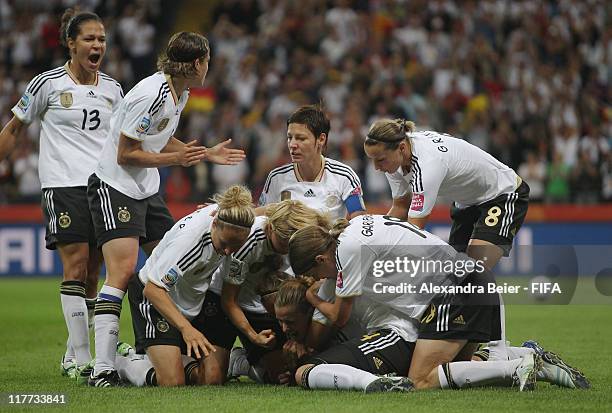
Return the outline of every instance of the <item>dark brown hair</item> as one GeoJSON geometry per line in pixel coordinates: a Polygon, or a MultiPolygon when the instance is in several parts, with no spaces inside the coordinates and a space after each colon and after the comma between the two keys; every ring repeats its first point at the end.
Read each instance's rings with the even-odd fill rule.
{"type": "Polygon", "coordinates": [[[60,42],[64,47],[68,47],[68,40],[70,39],[75,40],[80,33],[80,28],[82,24],[88,21],[93,20],[103,24],[103,22],[97,14],[89,12],[83,12],[77,13],[74,9],[70,8],[64,12],[61,19],[60,36],[60,42]]]}

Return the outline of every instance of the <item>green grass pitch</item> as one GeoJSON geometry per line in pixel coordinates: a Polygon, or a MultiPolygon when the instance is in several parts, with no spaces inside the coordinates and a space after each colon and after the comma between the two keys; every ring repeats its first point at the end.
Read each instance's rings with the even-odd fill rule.
{"type": "MultiPolygon", "coordinates": [[[[557,306],[536,306],[514,305],[506,308],[508,338],[518,345],[525,339],[536,338],[546,347],[561,354],[568,361],[584,371],[593,384],[593,389],[585,391],[560,389],[541,382],[534,393],[519,393],[514,389],[479,389],[456,391],[434,391],[405,394],[384,394],[366,395],[355,392],[313,391],[275,386],[262,386],[246,382],[230,384],[222,387],[150,388],[124,388],[100,389],[81,387],[59,374],[59,361],[65,347],[66,335],[59,299],[59,278],[19,279],[0,279],[0,307],[1,311],[0,334],[0,412],[15,412],[28,409],[79,412],[222,412],[300,412],[384,412],[395,411],[452,413],[481,411],[494,412],[557,412],[586,411],[599,412],[612,411],[612,307],[589,305],[557,306]],[[24,407],[7,404],[7,393],[67,394],[67,405],[24,407]]],[[[129,312],[124,308],[121,326],[121,340],[133,342],[129,312]]]]}

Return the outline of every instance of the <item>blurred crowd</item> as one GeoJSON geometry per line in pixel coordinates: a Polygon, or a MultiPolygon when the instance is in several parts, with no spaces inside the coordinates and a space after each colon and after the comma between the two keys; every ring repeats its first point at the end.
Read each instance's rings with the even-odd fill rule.
{"type": "MultiPolygon", "coordinates": [[[[201,30],[211,40],[212,60],[204,90],[192,92],[192,102],[182,119],[178,137],[199,139],[208,146],[230,136],[248,152],[247,162],[235,168],[202,164],[190,169],[168,168],[163,171],[165,195],[170,201],[200,201],[233,183],[244,182],[257,193],[270,169],[289,161],[286,145],[286,118],[298,105],[321,102],[333,122],[326,155],[351,165],[362,179],[366,200],[372,202],[390,199],[385,176],[375,171],[363,153],[362,142],[370,124],[380,117],[405,118],[415,122],[418,130],[432,129],[468,140],[515,169],[529,184],[533,201],[593,203],[612,200],[612,114],[610,80],[612,73],[612,28],[608,14],[612,4],[604,0],[451,1],[438,0],[224,0],[209,8],[211,25],[201,30]]],[[[18,2],[0,0],[0,113],[5,124],[27,81],[36,73],[62,63],[65,58],[57,43],[58,11],[22,15],[16,10],[18,2]]],[[[153,72],[154,49],[166,42],[162,36],[154,46],[156,12],[155,2],[118,7],[126,2],[95,2],[106,22],[109,44],[104,71],[122,82],[126,91],[136,81],[153,72]]],[[[0,165],[0,202],[38,197],[35,181],[37,131],[29,128],[30,140],[21,144],[9,161],[0,165]]]]}

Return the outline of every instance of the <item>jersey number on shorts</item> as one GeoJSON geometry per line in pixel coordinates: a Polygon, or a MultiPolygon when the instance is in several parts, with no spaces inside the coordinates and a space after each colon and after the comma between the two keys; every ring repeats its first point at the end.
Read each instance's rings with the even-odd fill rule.
{"type": "Polygon", "coordinates": [[[428,238],[424,233],[423,234],[417,226],[411,223],[407,222],[395,217],[389,216],[382,216],[388,222],[384,222],[384,226],[399,226],[406,229],[411,231],[416,234],[422,238],[428,238]]]}
{"type": "Polygon", "coordinates": [[[493,206],[488,210],[487,215],[484,221],[487,226],[493,227],[497,225],[499,220],[499,216],[500,216],[502,212],[500,207],[496,206],[493,206]]]}
{"type": "MultiPolygon", "coordinates": [[[[89,126],[88,130],[96,130],[99,126],[101,122],[99,115],[100,114],[98,110],[94,109],[89,112],[89,122],[91,123],[95,123],[95,125],[91,126],[89,126]]],[[[87,109],[83,109],[83,114],[82,129],[84,130],[86,126],[88,116],[88,112],[87,109]]]]}

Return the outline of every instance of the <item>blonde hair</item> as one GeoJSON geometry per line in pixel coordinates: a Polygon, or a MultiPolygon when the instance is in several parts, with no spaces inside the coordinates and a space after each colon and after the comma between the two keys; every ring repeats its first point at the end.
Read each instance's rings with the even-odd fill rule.
{"type": "Polygon", "coordinates": [[[299,229],[309,226],[321,226],[327,228],[331,228],[331,223],[328,215],[308,207],[303,202],[296,200],[286,200],[275,204],[271,204],[266,207],[266,214],[270,227],[278,237],[287,240],[299,229]]]}
{"type": "Polygon", "coordinates": [[[396,119],[381,119],[374,122],[370,127],[364,143],[367,146],[371,146],[383,143],[386,149],[394,150],[398,148],[400,143],[405,140],[409,143],[407,139],[409,134],[415,131],[415,123],[400,118],[396,119]]]}
{"type": "Polygon", "coordinates": [[[293,306],[295,311],[302,312],[307,312],[313,309],[312,305],[306,300],[306,291],[315,281],[310,277],[299,277],[297,278],[287,279],[282,282],[277,292],[274,306],[277,308],[288,306],[293,306]]]}
{"type": "Polygon", "coordinates": [[[196,60],[203,61],[210,56],[210,49],[208,39],[199,33],[189,32],[178,32],[171,37],[165,51],[158,58],[157,65],[157,69],[171,76],[179,76],[187,78],[194,77],[197,73],[195,63],[196,60]]]}
{"type": "Polygon", "coordinates": [[[345,219],[337,219],[330,229],[319,226],[311,226],[301,229],[294,233],[289,242],[289,258],[291,266],[294,272],[299,275],[305,274],[316,265],[316,257],[326,252],[331,248],[336,246],[339,236],[350,223],[345,219]]]}
{"type": "Polygon", "coordinates": [[[255,212],[252,205],[252,197],[250,192],[246,187],[239,185],[233,185],[222,194],[214,194],[213,199],[219,206],[216,216],[218,223],[222,225],[232,225],[250,229],[255,219],[255,212]]]}

